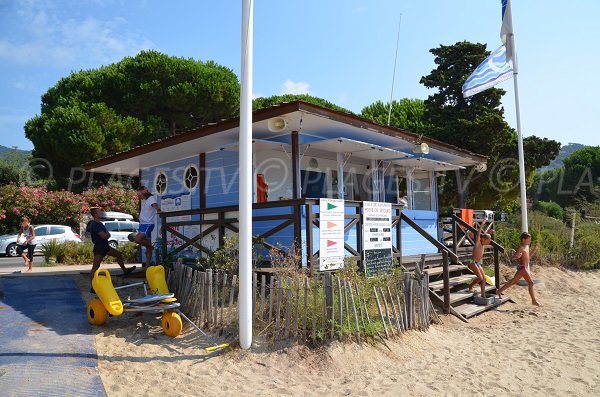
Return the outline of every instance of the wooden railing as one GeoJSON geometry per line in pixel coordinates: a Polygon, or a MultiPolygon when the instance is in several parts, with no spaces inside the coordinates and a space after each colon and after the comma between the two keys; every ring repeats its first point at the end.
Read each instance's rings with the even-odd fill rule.
{"type": "MultiPolygon", "coordinates": [[[[202,239],[216,232],[219,243],[222,247],[227,229],[234,233],[239,233],[238,206],[226,206],[222,207],[166,212],[159,213],[161,218],[162,258],[165,263],[170,262],[175,255],[189,247],[194,247],[203,252],[210,254],[211,250],[202,244],[202,239]],[[180,226],[191,226],[200,225],[200,233],[193,237],[188,237],[173,228],[180,226]],[[183,241],[182,245],[170,251],[167,248],[167,232],[183,241]],[[169,221],[168,219],[182,216],[194,216],[200,218],[184,221],[169,221]]],[[[300,215],[300,206],[304,205],[306,200],[298,199],[253,204],[253,210],[258,212],[263,209],[292,207],[289,212],[275,215],[259,215],[253,216],[253,222],[272,221],[281,221],[261,234],[253,236],[253,241],[262,245],[269,250],[282,251],[282,247],[264,241],[289,226],[293,226],[293,237],[296,242],[301,240],[300,215]]]]}
{"type": "Polygon", "coordinates": [[[401,220],[410,226],[422,236],[437,248],[442,255],[443,277],[443,283],[444,287],[443,290],[444,295],[443,304],[444,313],[450,313],[450,303],[449,268],[450,264],[458,264],[460,261],[456,253],[451,250],[445,245],[432,236],[425,230],[418,225],[415,221],[411,219],[405,214],[401,212],[400,216],[401,220]]]}

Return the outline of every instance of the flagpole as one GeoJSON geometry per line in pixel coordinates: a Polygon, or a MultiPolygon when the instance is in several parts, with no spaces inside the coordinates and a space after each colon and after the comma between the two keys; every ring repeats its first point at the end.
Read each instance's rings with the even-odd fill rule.
{"type": "Polygon", "coordinates": [[[238,299],[239,307],[239,327],[240,345],[242,349],[249,349],[252,343],[252,264],[252,181],[252,73],[253,51],[253,0],[242,0],[242,56],[240,106],[239,155],[239,295],[238,299]]]}
{"type": "MultiPolygon", "coordinates": [[[[513,61],[514,65],[513,67],[514,73],[513,77],[514,81],[515,104],[516,110],[516,116],[518,139],[519,172],[520,176],[520,186],[521,206],[522,232],[528,232],[528,222],[527,205],[526,188],[525,165],[524,159],[523,138],[521,129],[520,112],[519,100],[518,83],[518,73],[516,63],[516,51],[514,54],[515,58],[513,61]]],[[[513,50],[514,48],[514,39],[513,41],[513,50]]]]}
{"type": "Polygon", "coordinates": [[[514,35],[514,31],[512,25],[512,13],[510,0],[506,0],[506,8],[503,14],[503,26],[501,30],[501,38],[505,33],[507,41],[504,45],[508,45],[507,52],[507,60],[512,59],[515,102],[518,142],[518,155],[519,165],[520,187],[522,230],[524,232],[528,232],[528,219],[527,208],[526,185],[525,163],[524,159],[523,138],[521,126],[519,97],[518,84],[518,63],[514,35]]]}

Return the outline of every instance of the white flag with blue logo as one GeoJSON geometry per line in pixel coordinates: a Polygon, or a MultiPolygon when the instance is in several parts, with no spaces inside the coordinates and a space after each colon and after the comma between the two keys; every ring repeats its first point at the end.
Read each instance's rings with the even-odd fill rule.
{"type": "Polygon", "coordinates": [[[504,44],[488,56],[475,70],[465,82],[462,88],[463,95],[465,98],[473,95],[492,87],[501,82],[513,77],[513,70],[511,61],[507,62],[506,55],[506,50],[504,44]]]}

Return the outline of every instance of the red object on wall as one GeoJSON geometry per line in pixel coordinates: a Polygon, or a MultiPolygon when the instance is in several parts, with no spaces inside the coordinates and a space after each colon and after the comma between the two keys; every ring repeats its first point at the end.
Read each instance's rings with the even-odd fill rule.
{"type": "Polygon", "coordinates": [[[268,200],[268,186],[265,179],[264,174],[257,174],[257,201],[258,203],[267,202],[268,200]]]}

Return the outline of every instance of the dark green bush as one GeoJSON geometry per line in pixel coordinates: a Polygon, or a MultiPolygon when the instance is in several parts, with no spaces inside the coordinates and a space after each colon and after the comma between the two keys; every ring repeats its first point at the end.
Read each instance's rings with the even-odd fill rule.
{"type": "Polygon", "coordinates": [[[541,211],[550,217],[562,220],[564,216],[564,211],[562,207],[557,203],[552,201],[546,202],[542,201],[538,201],[535,208],[541,211]]]}

